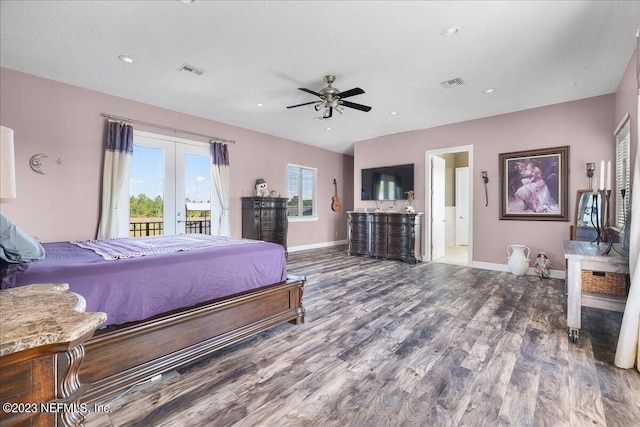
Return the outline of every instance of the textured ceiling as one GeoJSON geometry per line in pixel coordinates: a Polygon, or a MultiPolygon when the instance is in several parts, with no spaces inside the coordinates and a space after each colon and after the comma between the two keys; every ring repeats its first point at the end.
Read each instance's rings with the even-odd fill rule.
{"type": "Polygon", "coordinates": [[[615,92],[636,44],[635,33],[640,21],[640,1],[605,2],[555,1],[438,2],[362,1],[337,2],[213,1],[197,0],[189,5],[178,0],[150,1],[1,1],[0,66],[343,153],[351,153],[355,141],[521,110],[615,92]],[[324,86],[323,75],[336,74],[334,86],[343,91],[359,86],[367,92],[348,100],[374,107],[369,113],[348,109],[329,120],[320,120],[312,105],[291,109],[285,106],[314,101],[314,96],[296,89],[302,86],[316,91],[324,86]],[[200,76],[177,71],[185,62],[206,71],[200,76]],[[439,83],[460,77],[466,84],[445,90],[439,83]],[[453,25],[461,29],[455,36],[442,36],[442,30],[453,25]],[[124,54],[136,59],[133,65],[125,65],[116,58],[124,54]],[[496,88],[492,95],[482,93],[488,88],[496,88]]]}

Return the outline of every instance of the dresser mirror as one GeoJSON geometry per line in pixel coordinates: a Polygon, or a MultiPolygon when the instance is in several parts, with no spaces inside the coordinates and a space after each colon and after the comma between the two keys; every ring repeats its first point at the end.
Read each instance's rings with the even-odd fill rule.
{"type": "Polygon", "coordinates": [[[603,222],[603,214],[602,197],[600,193],[594,194],[591,189],[577,190],[576,204],[572,240],[587,241],[592,241],[596,240],[597,233],[597,229],[602,228],[603,222]]]}

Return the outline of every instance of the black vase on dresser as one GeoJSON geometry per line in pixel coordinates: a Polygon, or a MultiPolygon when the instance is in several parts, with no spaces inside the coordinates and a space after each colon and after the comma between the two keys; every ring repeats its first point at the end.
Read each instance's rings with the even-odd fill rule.
{"type": "Polygon", "coordinates": [[[288,227],[287,210],[287,198],[269,197],[242,197],[242,237],[257,240],[275,243],[282,245],[287,253],[287,231],[288,227]]]}

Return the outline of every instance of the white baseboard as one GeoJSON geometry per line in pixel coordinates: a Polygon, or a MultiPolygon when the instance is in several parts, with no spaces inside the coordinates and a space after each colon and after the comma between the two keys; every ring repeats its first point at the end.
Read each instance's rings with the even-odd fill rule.
{"type": "MultiPolygon", "coordinates": [[[[508,265],[504,264],[490,263],[483,262],[473,261],[470,267],[489,270],[509,272],[510,271],[508,265]]],[[[550,270],[550,277],[558,279],[565,279],[565,270],[550,270]]],[[[533,267],[529,267],[525,274],[529,275],[538,276],[535,272],[533,267]]]]}
{"type": "Polygon", "coordinates": [[[294,252],[312,249],[315,249],[336,246],[341,245],[345,245],[349,242],[346,240],[339,240],[341,241],[324,242],[312,244],[295,246],[288,248],[288,252],[294,252]]]}

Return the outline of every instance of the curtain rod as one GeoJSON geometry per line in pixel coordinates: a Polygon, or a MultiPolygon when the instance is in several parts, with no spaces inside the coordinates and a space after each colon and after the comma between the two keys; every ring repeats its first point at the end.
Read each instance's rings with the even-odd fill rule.
{"type": "Polygon", "coordinates": [[[233,140],[230,140],[223,138],[202,134],[161,125],[146,122],[123,117],[111,115],[105,113],[101,113],[101,116],[110,119],[127,122],[139,124],[147,126],[175,132],[178,133],[183,133],[203,137],[208,139],[212,142],[222,142],[234,144],[237,143],[233,140]]]}

